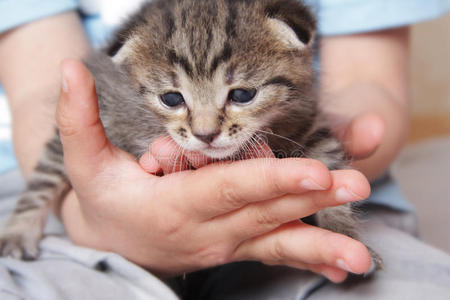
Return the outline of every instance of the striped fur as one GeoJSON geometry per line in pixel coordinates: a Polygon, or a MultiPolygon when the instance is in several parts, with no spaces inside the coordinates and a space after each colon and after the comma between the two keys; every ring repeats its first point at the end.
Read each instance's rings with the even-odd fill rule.
{"type": "MultiPolygon", "coordinates": [[[[143,154],[154,139],[168,133],[183,149],[201,152],[214,158],[234,157],[244,149],[255,146],[261,138],[267,141],[274,153],[281,157],[308,157],[321,160],[332,170],[346,167],[345,156],[340,144],[331,135],[328,128],[315,128],[320,113],[314,88],[315,75],[313,69],[315,19],[306,6],[297,0],[160,0],[147,3],[121,28],[105,52],[110,56],[95,54],[87,63],[95,78],[99,99],[100,115],[108,137],[112,143],[138,158],[143,154]],[[230,100],[232,89],[251,89],[257,91],[252,101],[245,105],[238,105],[230,100]],[[183,95],[185,104],[172,108],[163,106],[160,95],[176,92],[183,95]]],[[[70,188],[70,184],[64,172],[62,146],[56,135],[47,145],[45,152],[20,199],[14,214],[0,237],[0,253],[20,258],[36,258],[38,244],[49,207],[61,200],[70,188]]],[[[355,222],[350,206],[328,208],[318,213],[316,218],[319,226],[357,238],[355,222]]]]}

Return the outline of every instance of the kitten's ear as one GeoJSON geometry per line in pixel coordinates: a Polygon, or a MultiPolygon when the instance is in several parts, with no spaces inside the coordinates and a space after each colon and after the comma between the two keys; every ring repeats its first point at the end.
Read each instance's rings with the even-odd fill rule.
{"type": "Polygon", "coordinates": [[[311,46],[313,43],[316,27],[316,21],[311,11],[303,4],[301,4],[299,0],[278,0],[274,1],[269,1],[270,3],[265,8],[265,12],[268,17],[268,25],[270,29],[278,35],[287,46],[293,48],[302,48],[311,46]]]}
{"type": "Polygon", "coordinates": [[[284,22],[280,20],[272,18],[269,18],[267,21],[269,27],[272,32],[289,48],[301,49],[307,47],[307,44],[306,44],[299,39],[294,31],[284,22]]]}
{"type": "Polygon", "coordinates": [[[135,47],[134,46],[134,39],[130,39],[124,43],[116,52],[112,57],[113,62],[119,65],[123,63],[127,58],[133,55],[135,47]]]}

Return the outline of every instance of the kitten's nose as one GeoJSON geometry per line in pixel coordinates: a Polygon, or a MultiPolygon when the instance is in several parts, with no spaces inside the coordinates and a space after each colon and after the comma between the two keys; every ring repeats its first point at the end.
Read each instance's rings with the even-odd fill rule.
{"type": "Polygon", "coordinates": [[[217,131],[210,134],[199,134],[193,133],[194,136],[200,140],[208,144],[212,143],[216,137],[218,137],[220,135],[220,131],[217,131]]]}

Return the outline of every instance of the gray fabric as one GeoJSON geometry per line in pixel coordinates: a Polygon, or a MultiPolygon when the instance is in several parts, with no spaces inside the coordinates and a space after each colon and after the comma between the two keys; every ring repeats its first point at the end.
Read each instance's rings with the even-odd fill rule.
{"type": "Polygon", "coordinates": [[[341,300],[379,299],[386,300],[397,300],[401,299],[416,300],[430,299],[437,300],[450,300],[450,257],[444,252],[429,246],[405,232],[388,226],[378,221],[369,220],[363,224],[364,236],[368,237],[367,243],[383,257],[385,269],[377,272],[372,277],[353,276],[343,284],[337,285],[327,281],[319,276],[310,273],[299,271],[284,267],[268,267],[261,264],[252,262],[231,264],[223,267],[213,273],[202,293],[204,297],[191,299],[250,300],[300,299],[321,300],[326,299],[341,300]]]}
{"type": "MultiPolygon", "coordinates": [[[[176,295],[164,284],[158,279],[139,267],[117,255],[74,246],[62,235],[63,231],[62,225],[53,217],[47,225],[46,230],[47,237],[40,244],[41,255],[38,261],[26,262],[5,258],[0,258],[0,299],[34,299],[38,300],[89,299],[121,300],[128,299],[177,299],[176,295]]],[[[19,171],[14,171],[0,176],[0,222],[4,223],[14,206],[17,195],[24,186],[19,171]]]]}
{"type": "MultiPolygon", "coordinates": [[[[189,285],[199,279],[191,288],[190,299],[351,299],[422,299],[426,297],[433,299],[450,299],[450,257],[443,252],[427,245],[403,231],[387,226],[388,225],[414,232],[415,220],[411,215],[378,207],[369,209],[371,213],[363,224],[368,243],[385,259],[385,270],[377,272],[373,278],[353,278],[344,284],[336,286],[317,275],[284,267],[270,267],[254,262],[234,263],[209,271],[188,275],[186,280],[180,279],[176,281],[181,289],[189,289],[189,285]]],[[[0,299],[42,299],[49,300],[72,299],[176,299],[175,294],[162,282],[141,268],[117,255],[74,246],[63,236],[62,225],[54,218],[47,227],[46,232],[54,234],[45,238],[40,245],[41,257],[35,262],[25,262],[4,258],[0,259],[0,299]]],[[[24,187],[19,174],[16,170],[0,177],[0,221],[4,221],[12,209],[18,192],[24,187]]]]}
{"type": "Polygon", "coordinates": [[[366,235],[374,249],[384,258],[385,270],[377,272],[374,277],[369,280],[355,280],[342,285],[327,284],[312,295],[309,299],[313,300],[326,299],[342,300],[363,299],[378,299],[389,300],[406,299],[410,300],[421,299],[446,300],[450,299],[450,257],[444,252],[427,245],[419,240],[396,229],[391,228],[379,223],[367,222],[365,226],[366,235]]]}

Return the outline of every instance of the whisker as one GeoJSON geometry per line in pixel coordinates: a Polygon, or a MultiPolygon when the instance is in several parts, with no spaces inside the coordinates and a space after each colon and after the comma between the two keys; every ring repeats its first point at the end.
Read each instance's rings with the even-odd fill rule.
{"type": "Polygon", "coordinates": [[[256,130],[259,132],[266,134],[272,135],[279,138],[283,139],[292,143],[299,147],[298,151],[299,151],[302,156],[305,154],[305,147],[297,142],[293,140],[283,136],[270,132],[262,130],[256,130]]]}

